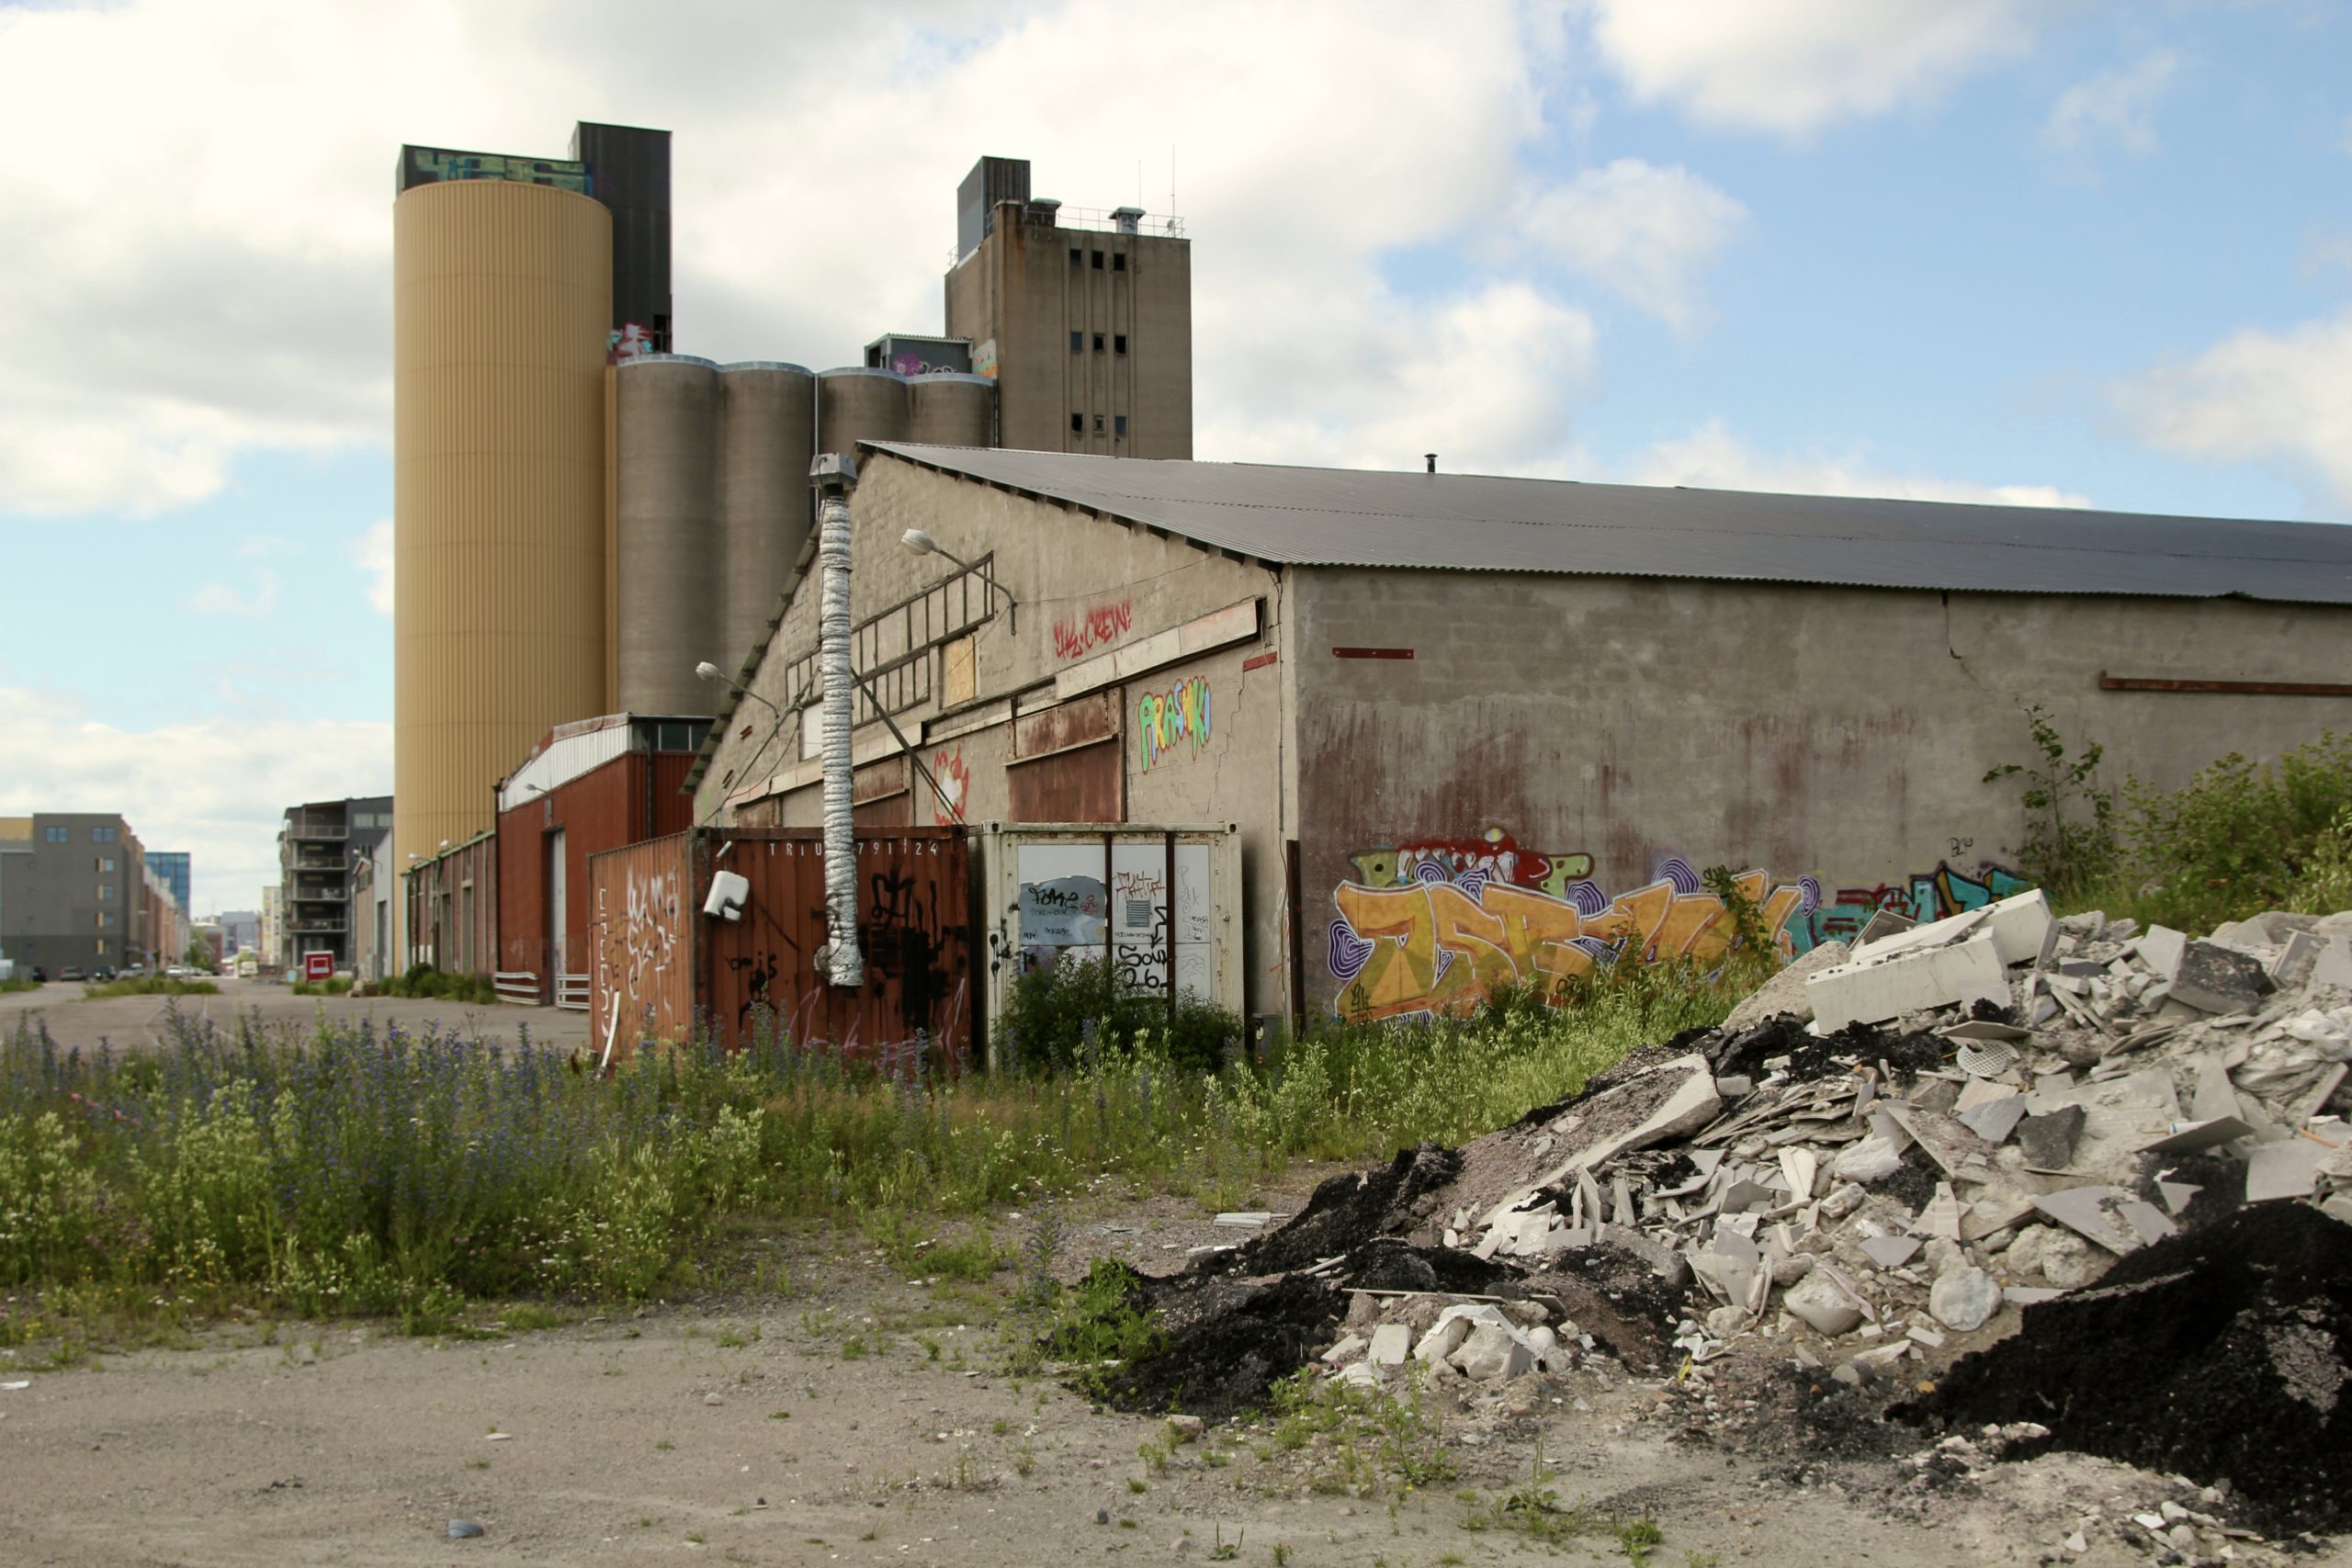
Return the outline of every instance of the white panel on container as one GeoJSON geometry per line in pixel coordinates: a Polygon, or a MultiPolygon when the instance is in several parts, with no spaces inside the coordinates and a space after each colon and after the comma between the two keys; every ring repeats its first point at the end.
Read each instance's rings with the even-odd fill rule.
{"type": "Polygon", "coordinates": [[[1101,959],[1111,909],[1103,874],[1103,852],[1100,842],[1026,842],[1018,849],[1019,881],[1017,897],[1016,945],[1022,955],[1021,972],[1052,965],[1065,953],[1076,958],[1101,959]]]}

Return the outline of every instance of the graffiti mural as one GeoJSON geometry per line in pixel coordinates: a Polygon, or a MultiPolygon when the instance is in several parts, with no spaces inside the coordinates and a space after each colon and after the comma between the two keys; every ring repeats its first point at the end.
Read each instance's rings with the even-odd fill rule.
{"type": "Polygon", "coordinates": [[[1090,605],[1057,619],[1052,629],[1055,656],[1064,660],[1075,660],[1125,637],[1132,626],[1131,601],[1124,599],[1090,605]]]}
{"type": "Polygon", "coordinates": [[[1206,745],[1212,733],[1211,695],[1206,678],[1195,676],[1181,682],[1164,693],[1148,693],[1137,701],[1137,727],[1141,766],[1146,772],[1184,746],[1196,752],[1206,745]]]}
{"type": "Polygon", "coordinates": [[[1874,914],[1883,909],[1923,922],[1961,914],[2029,889],[2032,885],[2011,870],[1986,862],[1972,874],[1940,862],[1932,871],[1911,875],[1897,884],[1841,887],[1824,897],[1817,906],[1786,928],[1792,952],[1801,953],[1830,940],[1851,941],[1874,914]]]}
{"type": "Polygon", "coordinates": [[[934,821],[939,826],[953,826],[964,823],[969,796],[970,773],[960,748],[937,751],[932,761],[931,770],[935,785],[934,821]]]}
{"type": "MultiPolygon", "coordinates": [[[[1734,917],[1687,859],[1669,857],[1657,863],[1652,881],[1612,897],[1592,880],[1589,854],[1525,851],[1500,828],[1475,840],[1419,839],[1350,855],[1354,878],[1336,886],[1325,962],[1340,988],[1335,1008],[1342,1017],[1360,1020],[1464,1010],[1508,986],[1551,993],[1611,962],[1654,963],[1686,956],[1704,965],[1720,960],[1738,940],[1734,917]]],[[[1763,870],[1747,870],[1733,880],[1785,959],[1830,940],[1849,940],[1881,908],[1923,921],[1962,913],[2028,887],[2015,873],[1988,863],[1973,874],[1942,863],[1894,885],[1826,891],[1814,876],[1776,885],[1763,870]]]]}

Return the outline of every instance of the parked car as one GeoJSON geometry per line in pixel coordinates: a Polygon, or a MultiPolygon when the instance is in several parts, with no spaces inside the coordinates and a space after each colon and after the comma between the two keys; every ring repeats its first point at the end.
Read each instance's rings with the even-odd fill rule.
{"type": "Polygon", "coordinates": [[[82,981],[85,979],[85,972],[81,966],[68,964],[61,972],[61,980],[67,982],[82,981]]]}
{"type": "Polygon", "coordinates": [[[190,972],[185,964],[174,964],[165,967],[164,974],[167,979],[183,979],[187,977],[190,972]]]}
{"type": "Polygon", "coordinates": [[[47,984],[48,976],[44,967],[35,964],[30,971],[30,976],[36,984],[47,984]]]}
{"type": "Polygon", "coordinates": [[[111,965],[100,964],[94,967],[90,973],[90,978],[94,981],[103,983],[116,979],[116,971],[111,965]]]}

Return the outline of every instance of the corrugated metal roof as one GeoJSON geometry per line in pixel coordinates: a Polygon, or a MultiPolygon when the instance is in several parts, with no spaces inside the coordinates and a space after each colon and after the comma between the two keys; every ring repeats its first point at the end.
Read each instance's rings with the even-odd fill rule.
{"type": "Polygon", "coordinates": [[[1775,494],[1464,475],[1344,470],[870,443],[874,448],[938,469],[1164,530],[1216,549],[1278,564],[1550,572],[1980,592],[2246,598],[2286,603],[2352,604],[2352,527],[2334,525],[2210,519],[2031,507],[1775,494]]]}

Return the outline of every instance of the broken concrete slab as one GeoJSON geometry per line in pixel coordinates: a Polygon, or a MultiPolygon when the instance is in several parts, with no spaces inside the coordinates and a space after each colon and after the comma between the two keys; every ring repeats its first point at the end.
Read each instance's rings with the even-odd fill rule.
{"type": "Polygon", "coordinates": [[[1845,961],[1849,950],[1845,942],[1831,940],[1816,946],[1781,968],[1761,987],[1736,1005],[1721,1027],[1726,1034],[1741,1033],[1773,1017],[1787,1014],[1808,1020],[1813,1017],[1812,1006],[1806,997],[1805,981],[1814,974],[1845,961]]]}
{"type": "Polygon", "coordinates": [[[2256,1135],[2256,1129],[2242,1119],[2234,1115],[2183,1123],[2176,1123],[2166,1136],[2144,1146],[2151,1152],[2177,1154],[2197,1152],[2256,1135]]]}
{"type": "Polygon", "coordinates": [[[1881,1269],[1895,1269],[1903,1266],[1917,1254],[1924,1243],[1916,1236],[1889,1236],[1865,1237],[1860,1244],[1860,1249],[1881,1269]]]}
{"type": "Polygon", "coordinates": [[[1532,1351],[1509,1326],[1483,1323],[1475,1328],[1447,1360],[1474,1382],[1487,1382],[1514,1379],[1532,1370],[1534,1359],[1532,1351]]]}
{"type": "Polygon", "coordinates": [[[2291,934],[2270,967],[2271,979],[2283,990],[2293,990],[2301,987],[2310,980],[2319,957],[2325,945],[2325,940],[2309,931],[2298,931],[2291,934]]]}
{"type": "Polygon", "coordinates": [[[2247,1160],[2245,1201],[2250,1203],[2312,1197],[2315,1180],[2321,1168],[2336,1151],[2308,1137],[2294,1137],[2257,1146],[2247,1160]]]}
{"type": "MultiPolygon", "coordinates": [[[[2324,944],[2314,960],[2309,981],[2312,987],[2328,987],[2340,990],[2352,991],[2352,936],[2339,930],[2325,936],[2324,944]]],[[[2332,915],[2331,920],[2340,919],[2332,915]]]]}
{"type": "MultiPolygon", "coordinates": [[[[1993,933],[1987,930],[1951,945],[1911,948],[1888,957],[1859,959],[1821,970],[1810,976],[1805,984],[1817,1033],[1831,1034],[1855,1022],[1878,1023],[1907,1012],[1984,1000],[2006,1006],[2009,998],[2006,967],[1993,933]]],[[[1934,928],[1924,927],[1881,945],[1888,948],[1934,928]]]]}
{"type": "Polygon", "coordinates": [[[2132,1201],[2130,1192],[2108,1187],[2083,1187],[2041,1195],[2034,1201],[2037,1210],[2109,1252],[2121,1257],[2143,1246],[2136,1228],[2114,1211],[2117,1203],[2132,1201]]]}
{"type": "Polygon", "coordinates": [[[1511,1194],[1490,1210],[1483,1222],[1489,1226],[1533,1194],[1604,1164],[1610,1158],[1697,1132],[1717,1117],[1722,1106],[1708,1059],[1694,1053],[1667,1061],[1573,1107],[1547,1129],[1573,1152],[1532,1183],[1511,1194]]]}
{"type": "Polygon", "coordinates": [[[1962,1111],[1957,1119],[1972,1132],[1990,1145],[1997,1145],[2007,1141],[2025,1115],[2026,1097],[2017,1094],[2011,1094],[1962,1111]]]}
{"type": "Polygon", "coordinates": [[[2262,963],[2250,956],[2209,941],[2189,942],[2172,977],[2170,999],[2214,1015],[2231,1015],[2257,1010],[2266,976],[2262,963]]]}
{"type": "Polygon", "coordinates": [[[1396,1366],[1403,1364],[1409,1355],[1411,1347],[1411,1329],[1403,1323],[1383,1324],[1375,1329],[1371,1340],[1367,1359],[1376,1366],[1396,1366]]]}
{"type": "Polygon", "coordinates": [[[1817,1269],[1783,1293],[1782,1305],[1792,1314],[1820,1333],[1833,1338],[1849,1332],[1861,1325],[1864,1315],[1859,1304],[1832,1280],[1826,1270],[1817,1269]]]}
{"type": "Polygon", "coordinates": [[[2189,939],[2182,932],[2157,923],[2133,941],[2130,947],[2146,966],[2161,978],[2169,980],[2177,971],[2189,939]]]}

